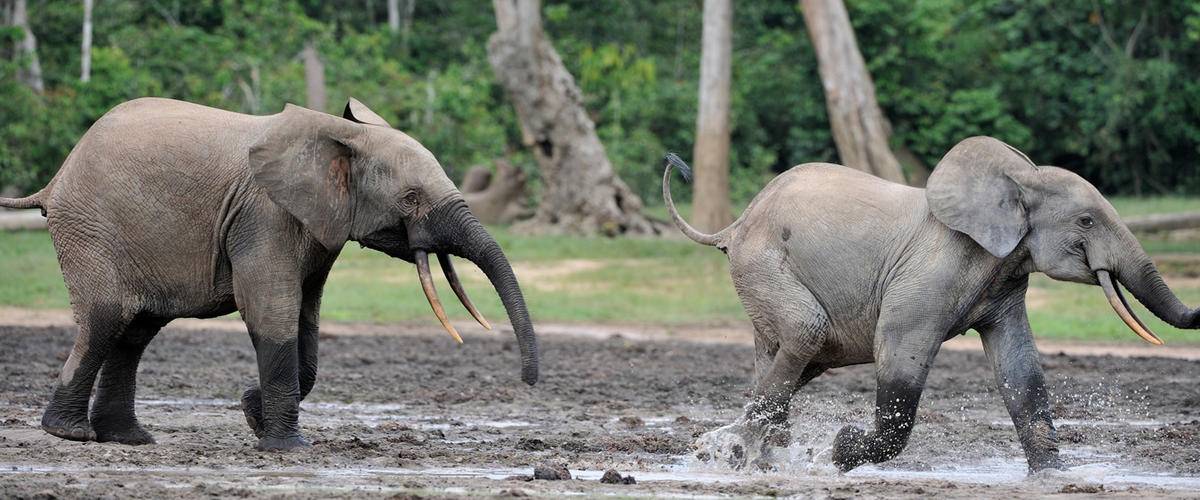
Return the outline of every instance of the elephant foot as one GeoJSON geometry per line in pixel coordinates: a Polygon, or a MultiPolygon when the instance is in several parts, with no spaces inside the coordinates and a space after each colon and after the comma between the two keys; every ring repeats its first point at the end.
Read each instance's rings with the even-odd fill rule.
{"type": "Polygon", "coordinates": [[[299,434],[295,434],[286,438],[262,437],[256,447],[258,451],[288,452],[311,448],[313,445],[299,434]]]}
{"type": "Polygon", "coordinates": [[[101,442],[114,442],[127,445],[142,445],[155,444],[156,442],[152,435],[139,425],[136,420],[128,420],[120,424],[108,423],[103,420],[93,419],[97,421],[93,426],[95,430],[96,441],[101,442]]]}
{"type": "Polygon", "coordinates": [[[44,431],[54,436],[64,439],[75,441],[96,441],[96,434],[85,414],[76,415],[56,409],[52,403],[43,416],[41,422],[41,426],[44,431]]]}
{"type": "Polygon", "coordinates": [[[842,428],[835,438],[832,453],[832,460],[839,471],[845,473],[861,465],[869,462],[867,446],[867,433],[860,428],[848,425],[842,428]]]}
{"type": "Polygon", "coordinates": [[[744,469],[749,465],[752,469],[762,471],[778,470],[773,452],[774,448],[787,447],[790,443],[790,432],[785,424],[765,424],[747,421],[743,418],[736,422],[709,432],[699,437],[694,445],[697,450],[696,457],[702,461],[719,463],[736,470],[744,469]]]}
{"type": "Polygon", "coordinates": [[[258,387],[253,387],[246,390],[241,399],[242,409],[248,425],[253,431],[256,437],[262,439],[265,435],[266,423],[263,417],[261,392],[258,387]]]}
{"type": "Polygon", "coordinates": [[[1027,456],[1027,460],[1029,467],[1029,474],[1034,475],[1046,471],[1064,471],[1066,469],[1056,450],[1055,452],[1049,452],[1035,456],[1027,456]]]}

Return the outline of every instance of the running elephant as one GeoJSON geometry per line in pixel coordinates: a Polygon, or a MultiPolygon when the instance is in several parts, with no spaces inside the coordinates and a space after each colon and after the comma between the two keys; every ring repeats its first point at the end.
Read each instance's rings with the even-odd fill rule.
{"type": "Polygon", "coordinates": [[[497,291],[513,326],[519,346],[523,381],[532,385],[538,380],[538,345],[519,285],[502,250],[470,211],[434,156],[416,141],[352,98],[341,118],[291,105],[272,116],[248,116],[174,100],[145,97],[119,105],[98,120],[82,137],[51,182],[38,193],[22,199],[0,199],[0,207],[43,209],[80,330],[41,423],[44,431],[64,439],[143,444],[154,440],[139,424],[134,413],[135,374],[143,350],[161,328],[176,317],[215,317],[239,310],[258,355],[259,384],[243,395],[243,409],[263,451],[309,447],[298,428],[298,405],[314,386],[316,374],[320,298],[329,271],[347,240],[415,264],[425,293],[441,324],[460,342],[434,291],[427,255],[436,254],[456,295],[483,326],[489,326],[471,304],[453,270],[449,255],[462,256],[480,267],[497,291]],[[89,415],[89,401],[96,376],[100,377],[89,415]]]}
{"type": "Polygon", "coordinates": [[[1030,329],[1025,302],[1029,274],[1039,271],[1054,279],[1101,286],[1117,315],[1137,334],[1155,345],[1162,342],[1133,314],[1118,286],[1123,285],[1157,317],[1178,328],[1200,328],[1200,311],[1189,309],[1169,290],[1152,261],[1108,201],[1084,179],[1062,168],[1036,166],[1024,154],[995,138],[973,137],[958,143],[938,164],[924,190],[891,183],[850,168],[828,164],[801,165],[773,179],[733,224],[714,234],[701,233],[682,220],[672,203],[669,184],[672,165],[686,172],[687,165],[668,154],[662,192],[676,226],[694,242],[718,247],[728,255],[733,282],[755,330],[756,359],[753,397],[741,419],[700,439],[727,454],[736,467],[788,436],[789,403],[796,391],[829,368],[876,362],[877,386],[874,429],[868,432],[846,425],[835,438],[831,459],[841,471],[894,458],[907,444],[929,368],[943,341],[972,329],[978,331],[1032,471],[1062,467],[1042,371],[1030,329]]]}

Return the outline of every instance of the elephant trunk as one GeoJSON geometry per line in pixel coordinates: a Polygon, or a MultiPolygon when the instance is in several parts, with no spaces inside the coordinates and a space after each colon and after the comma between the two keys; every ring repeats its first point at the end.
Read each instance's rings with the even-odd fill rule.
{"type": "Polygon", "coordinates": [[[1123,254],[1117,260],[1118,264],[1112,271],[1119,282],[1123,285],[1144,305],[1156,316],[1174,327],[1188,329],[1200,328],[1200,310],[1192,310],[1182,303],[1166,284],[1156,266],[1131,233],[1126,230],[1123,254]]]}
{"type": "MultiPolygon", "coordinates": [[[[449,251],[469,260],[482,270],[492,284],[504,306],[517,339],[522,365],[522,380],[529,385],[535,384],[539,376],[539,358],[537,338],[518,282],[508,260],[497,243],[470,211],[464,201],[455,200],[442,207],[438,216],[430,216],[448,229],[444,236],[448,239],[449,251]]],[[[490,326],[473,309],[463,292],[456,287],[456,293],[464,304],[486,328],[490,326]]],[[[453,287],[458,283],[451,270],[447,276],[453,287]]]]}

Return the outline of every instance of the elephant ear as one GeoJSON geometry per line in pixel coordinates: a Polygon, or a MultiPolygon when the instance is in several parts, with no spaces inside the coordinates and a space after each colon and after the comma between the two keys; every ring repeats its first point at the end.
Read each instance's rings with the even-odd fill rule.
{"type": "Polygon", "coordinates": [[[270,199],[302,223],[305,228],[329,250],[340,249],[349,237],[353,208],[351,160],[354,151],[348,146],[348,138],[353,137],[357,125],[339,118],[288,104],[249,151],[249,168],[253,182],[264,190],[270,199]]]}
{"type": "Polygon", "coordinates": [[[350,97],[344,110],[342,117],[358,123],[381,126],[391,128],[391,126],[381,117],[355,98],[350,97]]]}
{"type": "Polygon", "coordinates": [[[929,206],[935,218],[952,229],[966,234],[993,255],[1002,258],[1010,254],[1029,229],[1020,186],[1014,179],[1034,172],[1037,167],[1022,153],[1008,144],[990,137],[971,137],[960,142],[949,151],[937,165],[927,181],[926,195],[929,206]]]}

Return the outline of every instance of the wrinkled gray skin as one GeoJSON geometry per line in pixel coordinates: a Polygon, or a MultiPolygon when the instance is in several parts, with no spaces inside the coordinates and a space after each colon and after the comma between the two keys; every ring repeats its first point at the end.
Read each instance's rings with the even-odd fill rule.
{"type": "Polygon", "coordinates": [[[1015,425],[1031,471],[1062,467],[1041,368],[1024,305],[1029,273],[1040,272],[1058,280],[1097,284],[1097,271],[1108,271],[1158,317],[1179,328],[1199,328],[1198,311],[1185,307],[1166,286],[1152,262],[1113,208],[1092,185],[1073,173],[1056,167],[1037,167],[1015,149],[993,138],[973,137],[958,144],[941,160],[924,190],[891,183],[846,167],[828,164],[803,164],[773,179],[731,226],[713,235],[701,234],[680,218],[669,198],[670,163],[664,175],[664,195],[676,224],[688,237],[727,252],[734,284],[756,331],[756,382],[753,398],[740,421],[701,439],[701,444],[729,445],[727,461],[742,466],[760,445],[786,443],[789,402],[797,390],[829,368],[873,362],[877,365],[876,420],[870,432],[848,425],[836,437],[831,459],[843,471],[893,458],[906,446],[928,370],[942,342],[971,328],[978,331],[995,372],[997,385],[1015,425]]]}
{"type": "Polygon", "coordinates": [[[324,281],[347,239],[411,263],[416,251],[461,255],[479,266],[491,280],[508,312],[521,349],[522,379],[532,385],[538,378],[537,343],[518,283],[500,248],[469,211],[460,194],[432,154],[412,138],[392,128],[362,104],[351,100],[342,118],[290,105],[274,116],[249,116],[167,99],[145,98],[121,104],[99,119],[80,140],[48,187],[24,199],[0,199],[0,207],[42,207],[58,255],[80,331],[42,420],[44,430],[60,438],[141,444],[154,442],[134,415],[135,374],[141,353],[160,328],[176,317],[214,317],[238,310],[247,325],[257,354],[260,384],[243,395],[244,411],[264,450],[278,450],[309,446],[298,429],[298,404],[313,387],[316,378],[319,308],[324,281]],[[99,380],[90,416],[88,402],[97,373],[99,380]]]}

